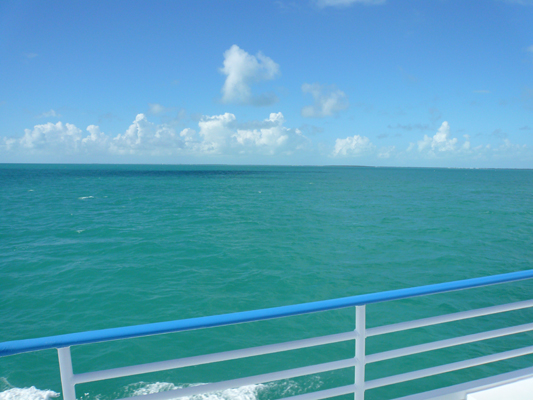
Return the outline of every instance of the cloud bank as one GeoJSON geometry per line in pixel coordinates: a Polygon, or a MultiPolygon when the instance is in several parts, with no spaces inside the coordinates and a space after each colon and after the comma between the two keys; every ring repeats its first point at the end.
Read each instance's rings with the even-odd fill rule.
{"type": "Polygon", "coordinates": [[[524,161],[531,160],[532,154],[529,148],[525,145],[514,144],[505,137],[499,145],[493,147],[489,144],[472,146],[470,136],[465,134],[461,140],[453,136],[448,122],[444,121],[433,136],[424,135],[422,139],[415,142],[411,142],[405,150],[398,149],[395,145],[377,148],[368,137],[360,135],[351,136],[336,139],[334,147],[329,156],[333,158],[362,158],[366,160],[396,160],[397,166],[406,163],[420,163],[427,166],[427,162],[443,162],[452,163],[451,166],[459,166],[474,162],[493,162],[497,160],[519,160],[524,161]]]}
{"type": "Polygon", "coordinates": [[[118,156],[130,155],[137,156],[177,156],[184,155],[195,156],[218,155],[289,155],[309,147],[310,143],[300,130],[286,128],[283,113],[272,113],[265,120],[240,123],[233,113],[201,117],[198,123],[198,129],[185,128],[179,132],[171,125],[151,123],[144,114],[138,114],[135,119],[123,133],[113,136],[105,134],[97,125],[89,125],[84,132],[73,124],[59,122],[36,125],[31,129],[26,129],[23,138],[0,138],[0,152],[23,155],[45,155],[56,156],[80,154],[118,156]]]}
{"type": "Polygon", "coordinates": [[[504,166],[521,164],[525,166],[531,165],[533,153],[526,145],[513,143],[506,137],[492,138],[496,143],[473,145],[469,135],[455,138],[448,122],[444,121],[433,135],[425,135],[403,148],[394,143],[378,147],[368,136],[357,134],[351,136],[336,138],[332,144],[321,142],[313,143],[301,130],[287,127],[283,113],[269,113],[267,118],[261,120],[241,121],[232,113],[200,116],[194,127],[176,129],[177,124],[155,123],[149,120],[145,114],[138,114],[125,131],[114,135],[106,134],[96,125],[89,125],[84,131],[73,124],[63,122],[40,124],[24,131],[24,135],[18,138],[0,137],[0,160],[7,162],[143,162],[194,163],[226,162],[237,163],[260,163],[307,164],[324,163],[328,158],[332,164],[357,162],[367,165],[444,166],[504,166]]]}

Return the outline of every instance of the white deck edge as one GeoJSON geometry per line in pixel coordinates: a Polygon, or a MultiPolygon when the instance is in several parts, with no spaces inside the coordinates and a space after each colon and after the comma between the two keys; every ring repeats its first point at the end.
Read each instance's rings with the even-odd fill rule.
{"type": "Polygon", "coordinates": [[[416,394],[394,399],[395,400],[465,400],[467,394],[478,391],[483,390],[518,381],[529,377],[533,377],[533,367],[527,368],[486,378],[481,379],[443,388],[416,394]]]}

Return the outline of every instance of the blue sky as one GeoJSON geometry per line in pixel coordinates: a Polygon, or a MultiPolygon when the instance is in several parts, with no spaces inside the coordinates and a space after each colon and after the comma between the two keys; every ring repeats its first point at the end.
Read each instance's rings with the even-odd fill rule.
{"type": "Polygon", "coordinates": [[[533,168],[533,1],[476,0],[462,1],[443,0],[161,1],[5,1],[0,4],[0,162],[154,163],[346,165],[533,168]]]}

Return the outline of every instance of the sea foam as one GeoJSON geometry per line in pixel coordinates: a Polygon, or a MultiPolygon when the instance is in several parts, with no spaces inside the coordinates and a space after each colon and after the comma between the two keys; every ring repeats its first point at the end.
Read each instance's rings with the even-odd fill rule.
{"type": "MultiPolygon", "coordinates": [[[[256,400],[258,391],[259,391],[265,387],[265,385],[258,384],[256,385],[249,385],[233,389],[229,389],[222,391],[191,396],[180,397],[175,399],[186,400],[256,400]]],[[[134,386],[138,386],[132,393],[133,396],[137,396],[179,389],[186,387],[195,386],[201,384],[191,385],[176,385],[166,382],[144,383],[142,382],[134,386]]]]}
{"type": "Polygon", "coordinates": [[[59,393],[55,392],[51,390],[40,390],[33,386],[27,388],[12,388],[2,392],[0,392],[0,400],[49,400],[59,396],[59,393]]]}

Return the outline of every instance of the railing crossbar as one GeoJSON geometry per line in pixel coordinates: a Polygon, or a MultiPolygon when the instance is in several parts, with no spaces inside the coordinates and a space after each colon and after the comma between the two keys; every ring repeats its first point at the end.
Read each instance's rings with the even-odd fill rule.
{"type": "Polygon", "coordinates": [[[438,341],[402,348],[384,352],[372,354],[366,356],[366,363],[373,363],[395,358],[426,352],[449,347],[495,338],[529,331],[533,330],[533,323],[532,323],[484,332],[438,341]]]}
{"type": "Polygon", "coordinates": [[[493,314],[533,307],[533,300],[531,300],[518,302],[472,310],[421,319],[366,329],[366,336],[368,337],[386,334],[406,330],[428,326],[466,319],[493,314]]]}
{"type": "Polygon", "coordinates": [[[424,369],[377,379],[366,382],[365,387],[366,390],[413,380],[454,371],[508,359],[530,354],[533,354],[533,346],[530,346],[513,350],[476,358],[424,369]]]}
{"type": "Polygon", "coordinates": [[[329,398],[343,395],[353,393],[355,392],[355,385],[351,384],[351,385],[344,386],[331,389],[323,390],[290,397],[286,398],[283,398],[283,400],[316,400],[325,399],[329,398]]]}
{"type": "Polygon", "coordinates": [[[335,343],[344,341],[353,340],[357,337],[357,332],[352,331],[343,333],[293,341],[249,348],[203,355],[171,360],[111,369],[78,374],[74,375],[73,380],[75,384],[116,378],[159,371],[193,366],[237,359],[268,354],[335,343]]]}
{"type": "MultiPolygon", "coordinates": [[[[287,370],[264,374],[213,383],[206,384],[162,392],[145,395],[141,398],[144,400],[166,400],[206,393],[217,392],[233,388],[275,381],[335,370],[354,367],[357,361],[354,358],[341,360],[309,366],[287,370]]],[[[122,399],[125,400],[138,400],[138,396],[122,399]]]]}

